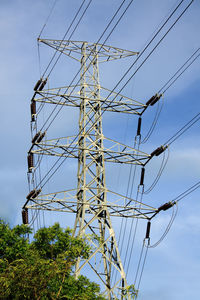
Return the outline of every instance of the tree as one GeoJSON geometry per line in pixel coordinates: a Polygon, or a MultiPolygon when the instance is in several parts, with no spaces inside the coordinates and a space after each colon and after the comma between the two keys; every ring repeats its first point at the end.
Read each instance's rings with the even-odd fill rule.
{"type": "Polygon", "coordinates": [[[72,276],[72,269],[76,261],[77,257],[86,258],[88,257],[90,250],[84,239],[72,237],[72,231],[68,228],[63,230],[58,223],[48,228],[42,228],[37,231],[30,243],[26,236],[31,233],[31,229],[25,225],[19,225],[11,229],[10,226],[2,221],[0,221],[0,299],[35,299],[39,300],[56,299],[64,299],[77,300],[81,299],[88,300],[101,300],[106,299],[100,293],[100,289],[98,285],[84,276],[80,276],[77,280],[72,276]]]}

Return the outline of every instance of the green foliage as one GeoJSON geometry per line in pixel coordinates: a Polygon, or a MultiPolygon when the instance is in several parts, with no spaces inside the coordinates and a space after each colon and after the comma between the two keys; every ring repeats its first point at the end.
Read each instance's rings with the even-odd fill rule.
{"type": "Polygon", "coordinates": [[[1,219],[0,221],[0,258],[5,258],[9,261],[12,261],[19,258],[23,257],[27,250],[28,246],[29,246],[26,238],[25,237],[26,234],[31,233],[31,229],[24,225],[19,225],[12,229],[10,228],[8,224],[5,224],[1,219]]]}
{"type": "Polygon", "coordinates": [[[134,298],[138,296],[138,290],[136,290],[134,284],[133,284],[129,286],[128,285],[127,292],[129,292],[129,294],[130,294],[132,299],[136,299],[134,298]]]}
{"type": "Polygon", "coordinates": [[[84,240],[72,237],[70,228],[63,230],[57,223],[51,227],[38,230],[34,237],[33,241],[29,243],[26,237],[32,231],[27,226],[23,225],[17,226],[12,229],[5,222],[0,221],[0,299],[33,299],[43,300],[52,299],[62,299],[77,300],[81,299],[88,300],[101,300],[105,299],[100,294],[100,288],[96,283],[90,282],[88,278],[81,276],[76,280],[71,274],[74,265],[78,257],[87,258],[89,254],[90,249],[84,240]]]}
{"type": "Polygon", "coordinates": [[[84,239],[75,238],[71,236],[72,231],[68,227],[65,231],[60,227],[58,223],[57,223],[51,227],[47,228],[41,228],[34,236],[34,240],[32,243],[32,247],[39,252],[40,256],[47,259],[56,259],[60,255],[64,255],[66,260],[72,261],[79,256],[83,258],[87,258],[89,254],[89,248],[85,243],[84,239]]]}

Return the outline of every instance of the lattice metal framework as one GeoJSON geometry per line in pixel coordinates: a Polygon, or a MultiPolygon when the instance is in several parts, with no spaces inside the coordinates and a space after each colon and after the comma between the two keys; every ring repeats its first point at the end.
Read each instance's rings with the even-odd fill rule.
{"type": "Polygon", "coordinates": [[[38,102],[78,107],[80,111],[79,116],[79,133],[78,138],[72,136],[48,140],[36,140],[31,148],[30,155],[49,155],[64,158],[69,157],[78,159],[77,188],[71,190],[43,195],[39,192],[28,196],[24,209],[36,209],[68,212],[75,213],[74,236],[86,236],[92,248],[92,252],[89,258],[83,261],[79,259],[76,265],[75,276],[79,275],[83,268],[87,265],[95,272],[103,285],[108,299],[131,299],[128,290],[128,286],[115,235],[111,221],[111,216],[138,218],[146,218],[157,211],[153,208],[113,192],[107,190],[105,179],[105,162],[110,162],[143,165],[151,156],[120,143],[104,137],[102,130],[102,114],[104,110],[108,111],[135,114],[139,114],[140,110],[144,109],[146,105],[100,87],[99,78],[99,63],[134,55],[138,53],[98,44],[91,44],[84,42],[49,40],[40,40],[40,41],[80,62],[81,66],[80,84],[76,86],[69,86],[53,89],[35,91],[34,101],[38,102]],[[113,270],[117,271],[116,282],[111,281],[113,270]]]}

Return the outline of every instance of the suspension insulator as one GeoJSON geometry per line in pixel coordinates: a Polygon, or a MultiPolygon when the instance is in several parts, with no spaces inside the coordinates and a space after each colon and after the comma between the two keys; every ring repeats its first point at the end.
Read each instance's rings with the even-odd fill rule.
{"type": "Polygon", "coordinates": [[[138,122],[137,132],[137,136],[140,136],[141,134],[141,125],[142,119],[143,118],[139,117],[138,122]]]}
{"type": "Polygon", "coordinates": [[[165,151],[167,147],[162,146],[160,147],[159,147],[151,153],[151,157],[155,156],[159,156],[161,153],[165,151]]]}
{"type": "Polygon", "coordinates": [[[30,106],[31,108],[31,120],[32,122],[35,121],[36,109],[36,102],[34,101],[32,101],[30,106]]]}
{"type": "Polygon", "coordinates": [[[144,185],[144,177],[145,173],[145,169],[144,166],[141,170],[140,184],[140,185],[144,185]]]}
{"type": "Polygon", "coordinates": [[[39,88],[39,91],[42,91],[47,82],[48,78],[47,78],[43,81],[42,82],[39,88]]]}
{"type": "Polygon", "coordinates": [[[31,103],[31,115],[35,115],[36,113],[36,103],[37,102],[33,101],[31,103]]]}
{"type": "Polygon", "coordinates": [[[29,153],[27,158],[28,164],[28,171],[31,172],[32,172],[32,170],[34,167],[33,153],[31,153],[33,152],[29,153]]]}
{"type": "Polygon", "coordinates": [[[37,82],[34,88],[34,91],[37,91],[42,82],[42,78],[40,78],[37,82]]]}
{"type": "Polygon", "coordinates": [[[173,202],[169,202],[164,204],[158,208],[158,212],[162,211],[161,210],[165,211],[173,206],[175,204],[173,202]]]}
{"type": "Polygon", "coordinates": [[[36,134],[32,140],[32,142],[33,144],[41,142],[41,141],[44,137],[46,133],[47,132],[43,132],[43,133],[40,131],[37,133],[36,134]]]}
{"type": "Polygon", "coordinates": [[[156,94],[155,97],[150,104],[152,106],[157,102],[158,102],[162,95],[163,94],[158,95],[160,94],[156,94]]]}
{"type": "Polygon", "coordinates": [[[46,133],[47,132],[44,132],[40,134],[37,140],[37,143],[40,143],[44,137],[46,133]]]}
{"type": "Polygon", "coordinates": [[[151,104],[151,102],[155,99],[155,95],[151,97],[146,103],[147,106],[151,104]]]}
{"type": "Polygon", "coordinates": [[[27,225],[28,223],[28,209],[26,208],[22,210],[22,220],[23,224],[27,225]]]}
{"type": "Polygon", "coordinates": [[[122,295],[126,295],[125,285],[124,278],[122,278],[122,295]]]}
{"type": "Polygon", "coordinates": [[[152,107],[158,100],[159,102],[160,97],[161,99],[162,94],[156,94],[150,98],[146,103],[147,106],[151,105],[152,107]]]}
{"type": "Polygon", "coordinates": [[[146,237],[144,238],[149,239],[150,238],[150,234],[151,222],[149,221],[148,220],[146,232],[146,237]]]}
{"type": "Polygon", "coordinates": [[[39,133],[36,133],[32,140],[33,145],[37,140],[41,133],[41,131],[37,132],[39,133]]]}
{"type": "Polygon", "coordinates": [[[37,197],[40,193],[41,191],[41,189],[37,190],[36,189],[32,190],[27,196],[26,199],[29,200],[32,198],[33,199],[37,197]]]}

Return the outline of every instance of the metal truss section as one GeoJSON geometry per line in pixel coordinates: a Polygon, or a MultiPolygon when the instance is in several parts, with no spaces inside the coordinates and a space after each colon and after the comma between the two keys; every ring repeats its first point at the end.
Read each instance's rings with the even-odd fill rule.
{"type": "Polygon", "coordinates": [[[129,294],[128,287],[124,270],[111,221],[111,216],[122,217],[137,218],[146,219],[154,214],[157,210],[155,208],[121,195],[99,187],[94,188],[93,189],[90,184],[83,189],[75,189],[61,192],[38,196],[30,200],[26,208],[34,209],[74,213],[80,218],[76,218],[76,230],[80,232],[82,237],[86,239],[91,248],[91,253],[87,260],[83,260],[79,259],[76,265],[75,276],[76,276],[88,266],[93,270],[98,277],[104,288],[103,294],[109,298],[107,299],[133,299],[129,294]],[[110,280],[115,269],[117,275],[114,281],[110,280]],[[84,194],[85,202],[77,201],[77,198],[82,199],[84,194]],[[102,235],[98,233],[102,229],[102,235]],[[83,219],[83,224],[79,221],[83,219]]]}
{"type": "Polygon", "coordinates": [[[87,205],[86,206],[85,214],[93,214],[97,218],[105,210],[109,211],[110,216],[121,217],[125,217],[147,219],[158,210],[153,207],[117,193],[106,189],[107,195],[107,203],[97,203],[96,199],[101,195],[97,194],[97,188],[86,188],[87,202],[85,203],[80,203],[77,207],[77,197],[78,191],[77,189],[73,189],[54,193],[39,195],[35,198],[29,200],[33,201],[27,205],[27,208],[34,209],[54,211],[74,213],[76,214],[81,209],[83,205],[87,205]]]}
{"type": "Polygon", "coordinates": [[[91,134],[86,140],[86,144],[79,146],[79,142],[75,140],[77,140],[77,136],[73,136],[54,139],[44,141],[35,144],[38,148],[31,151],[34,154],[39,154],[55,156],[66,158],[66,157],[73,158],[79,158],[79,151],[86,151],[86,159],[93,160],[98,160],[99,154],[103,154],[105,162],[123,163],[126,164],[143,165],[151,156],[151,155],[144,153],[126,145],[105,137],[104,135],[96,136],[91,134]],[[98,143],[102,140],[104,144],[103,148],[99,150],[98,143]]]}
{"type": "MultiPolygon", "coordinates": [[[[100,103],[102,111],[106,110],[106,111],[126,113],[129,114],[135,114],[139,115],[141,110],[142,110],[147,106],[142,103],[102,87],[98,87],[101,92],[100,99],[96,98],[95,101],[98,101],[100,103]]],[[[34,100],[37,102],[68,106],[76,107],[80,107],[81,102],[80,93],[80,85],[73,85],[59,88],[55,88],[46,90],[38,91],[36,96],[34,100]]],[[[90,102],[94,101],[94,90],[94,86],[90,84],[91,85],[87,85],[86,97],[85,100],[87,101],[86,105],[89,105],[90,102]]]]}
{"type": "Polygon", "coordinates": [[[102,131],[102,110],[139,114],[139,110],[146,105],[100,87],[99,78],[99,62],[119,59],[137,54],[138,53],[114,47],[84,42],[49,40],[38,40],[80,62],[80,85],[48,90],[42,90],[43,87],[35,90],[34,101],[69,105],[79,107],[79,133],[77,138],[72,137],[43,141],[44,134],[37,133],[32,142],[32,146],[29,155],[31,161],[33,153],[77,158],[78,162],[77,179],[77,188],[74,190],[40,196],[41,190],[31,191],[27,198],[24,208],[69,212],[75,213],[74,236],[86,237],[92,248],[90,257],[83,261],[78,257],[74,274],[77,279],[82,269],[86,266],[92,269],[103,285],[107,299],[131,299],[125,273],[111,221],[111,216],[145,218],[156,210],[152,207],[139,203],[115,193],[107,192],[106,185],[105,162],[110,162],[142,165],[151,156],[120,143],[104,137],[102,131]],[[117,279],[111,280],[115,269],[117,279]]]}
{"type": "Polygon", "coordinates": [[[82,49],[83,43],[85,46],[85,54],[88,58],[89,60],[96,59],[97,54],[98,56],[98,62],[105,62],[118,59],[124,58],[129,56],[138,55],[139,53],[140,52],[135,52],[119,48],[95,43],[91,44],[87,42],[83,41],[76,41],[62,40],[42,39],[38,39],[38,41],[43,43],[53,48],[57,51],[61,52],[66,55],[80,62],[81,62],[81,59],[80,54],[82,54],[82,49]]]}

